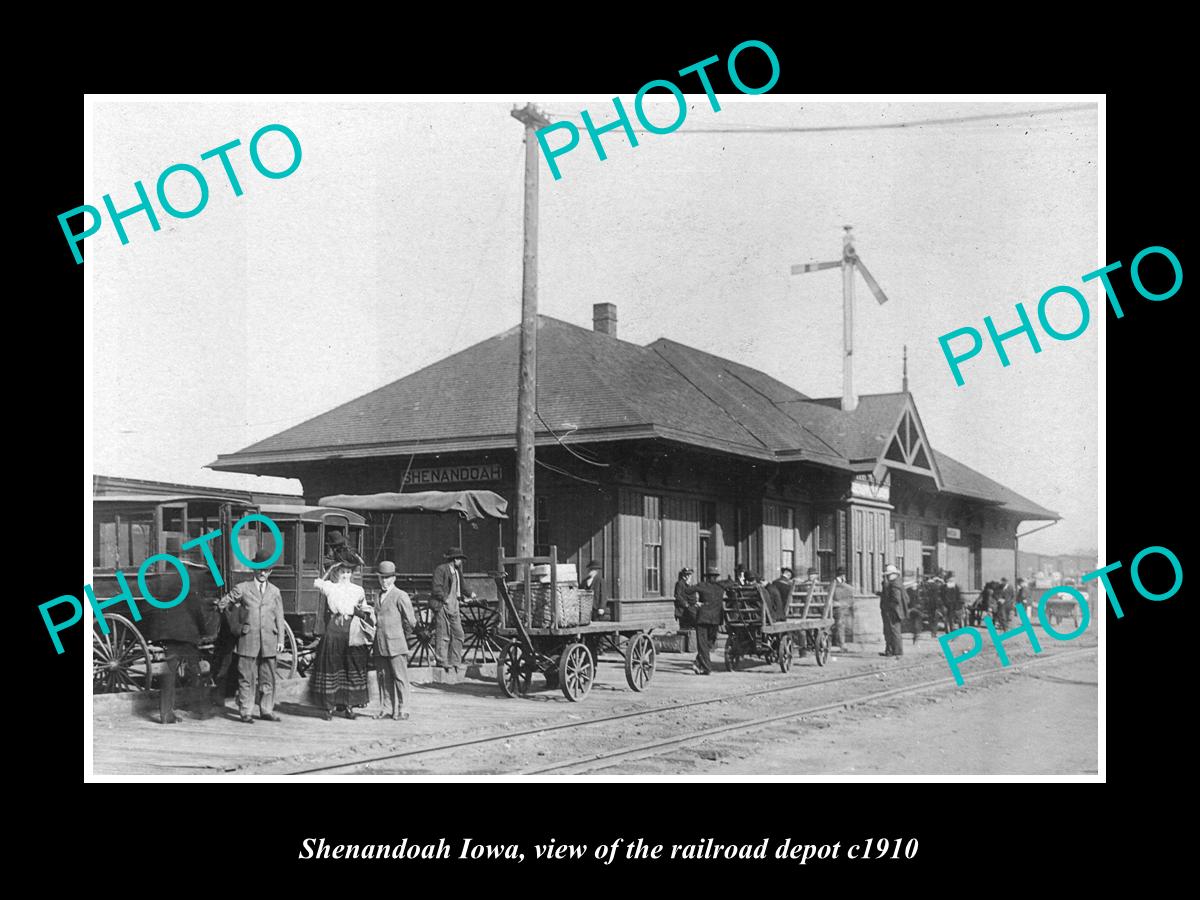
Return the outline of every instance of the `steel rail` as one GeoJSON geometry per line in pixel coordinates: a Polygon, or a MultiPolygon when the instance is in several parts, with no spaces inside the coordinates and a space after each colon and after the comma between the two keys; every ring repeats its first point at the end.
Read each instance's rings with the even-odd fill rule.
{"type": "MultiPolygon", "coordinates": [[[[715,736],[743,731],[752,731],[788,720],[855,706],[956,683],[952,676],[892,689],[848,700],[838,701],[757,719],[732,723],[665,739],[648,742],[635,747],[595,754],[545,766],[520,770],[517,774],[528,775],[543,774],[567,769],[591,766],[601,762],[608,763],[624,758],[657,756],[655,751],[674,747],[715,736]]],[[[983,676],[1014,672],[1027,665],[1073,657],[1098,649],[1097,644],[1069,651],[1060,651],[1046,655],[1038,655],[1010,666],[992,669],[977,675],[983,676]]]]}
{"type": "MultiPolygon", "coordinates": [[[[896,667],[880,666],[861,672],[825,678],[811,679],[798,683],[735,693],[716,697],[671,704],[590,718],[584,720],[545,725],[451,742],[423,746],[371,757],[292,770],[283,774],[302,775],[325,773],[341,769],[350,769],[381,762],[430,755],[556,731],[570,730],[595,725],[739,700],[872,677],[883,674],[911,671],[926,665],[928,661],[896,667]]],[[[1042,656],[1057,658],[1071,651],[1056,651],[1042,656]]],[[[832,706],[853,705],[853,702],[842,702],[832,706]]],[[[1094,649],[1096,645],[1090,645],[1087,649],[1094,649]]]]}

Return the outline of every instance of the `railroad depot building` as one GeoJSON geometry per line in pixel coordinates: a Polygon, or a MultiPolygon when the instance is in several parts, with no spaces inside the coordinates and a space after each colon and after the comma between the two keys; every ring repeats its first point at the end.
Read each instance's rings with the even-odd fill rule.
{"type": "MultiPolygon", "coordinates": [[[[881,633],[877,596],[885,564],[894,562],[908,577],[948,567],[970,593],[990,579],[1013,578],[1018,523],[1060,516],[934,449],[909,391],[860,396],[852,410],[841,398],[814,399],[750,367],[662,338],[644,346],[618,339],[615,305],[596,304],[593,330],[541,315],[537,325],[536,552],[556,546],[560,560],[584,566],[592,557],[603,562],[609,591],[623,620],[672,619],[673,586],[679,568],[713,565],[730,574],[739,562],[771,579],[785,563],[801,574],[814,565],[825,582],[844,564],[858,595],[850,619],[854,640],[872,639],[881,633]]],[[[210,469],[299,478],[308,504],[332,494],[482,488],[505,496],[515,516],[515,453],[519,328],[514,328],[236,453],[220,455],[210,469]]],[[[372,514],[365,547],[368,563],[391,557],[402,572],[430,572],[448,545],[463,545],[471,572],[495,570],[498,546],[514,547],[513,521],[469,526],[444,516],[372,514]]]]}

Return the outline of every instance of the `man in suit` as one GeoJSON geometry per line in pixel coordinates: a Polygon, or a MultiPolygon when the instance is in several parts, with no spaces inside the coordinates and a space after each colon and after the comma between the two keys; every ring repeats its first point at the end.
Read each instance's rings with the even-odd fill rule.
{"type": "Polygon", "coordinates": [[[376,630],[374,645],[380,703],[380,709],[375,718],[383,718],[385,700],[391,704],[391,718],[398,721],[410,718],[405,708],[409,694],[407,659],[410,651],[404,634],[415,627],[414,612],[409,595],[395,586],[396,567],[392,561],[381,561],[377,569],[381,593],[374,604],[376,630]]]}
{"type": "Polygon", "coordinates": [[[1010,627],[1015,601],[1013,588],[1006,577],[1002,577],[999,585],[998,614],[998,625],[1002,630],[1006,630],[1010,627]]]}
{"type": "Polygon", "coordinates": [[[721,571],[715,566],[709,566],[705,571],[704,582],[696,587],[698,598],[693,608],[696,625],[697,646],[698,652],[692,670],[699,675],[711,675],[711,648],[717,638],[717,629],[721,620],[725,588],[717,582],[721,571]]]}
{"type": "Polygon", "coordinates": [[[1016,603],[1023,605],[1026,609],[1027,617],[1032,617],[1033,613],[1032,604],[1032,592],[1028,583],[1024,577],[1019,577],[1017,581],[1017,588],[1016,603]]]}
{"type": "MultiPolygon", "coordinates": [[[[260,719],[277,722],[281,719],[273,713],[274,694],[276,678],[275,662],[277,653],[282,652],[286,626],[281,595],[277,587],[269,583],[271,568],[255,569],[253,580],[239,583],[219,601],[218,607],[224,611],[233,606],[237,640],[236,648],[238,681],[237,700],[240,722],[254,724],[250,714],[257,696],[260,708],[260,719]]],[[[264,563],[275,554],[264,549],[255,554],[254,564],[264,563]]]]}
{"type": "Polygon", "coordinates": [[[785,566],[780,569],[780,576],[769,584],[767,591],[770,602],[770,612],[771,620],[775,622],[782,622],[786,620],[794,587],[793,572],[790,567],[785,566]]]}
{"type": "Polygon", "coordinates": [[[832,595],[832,611],[833,625],[831,631],[831,648],[844,653],[843,638],[841,624],[842,610],[851,606],[853,597],[853,590],[846,580],[844,567],[840,566],[836,570],[835,580],[829,588],[832,595]]]}
{"type": "Polygon", "coordinates": [[[953,571],[946,570],[943,588],[943,604],[947,614],[947,622],[948,628],[960,628],[966,625],[963,606],[964,606],[960,588],[955,580],[953,571]]]}
{"type": "Polygon", "coordinates": [[[908,618],[909,608],[907,594],[902,584],[899,570],[893,565],[889,564],[884,569],[885,580],[881,596],[881,610],[886,648],[886,652],[879,655],[899,657],[903,655],[902,634],[902,623],[908,618]]]}
{"type": "Polygon", "coordinates": [[[434,610],[435,626],[435,657],[437,665],[447,672],[452,668],[457,673],[461,665],[464,636],[460,611],[461,601],[475,597],[473,593],[464,593],[462,587],[462,569],[466,558],[461,548],[452,546],[444,556],[445,561],[436,567],[433,574],[432,595],[430,606],[434,610]]]}

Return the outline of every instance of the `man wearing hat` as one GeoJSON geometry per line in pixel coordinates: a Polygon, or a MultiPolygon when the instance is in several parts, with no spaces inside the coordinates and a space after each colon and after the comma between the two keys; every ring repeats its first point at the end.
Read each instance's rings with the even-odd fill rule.
{"type": "Polygon", "coordinates": [[[836,570],[835,580],[830,587],[832,595],[832,611],[833,625],[831,631],[831,644],[833,649],[840,652],[844,651],[841,623],[842,609],[851,607],[853,598],[853,590],[846,580],[846,571],[844,566],[839,566],[836,570]]]}
{"type": "MultiPolygon", "coordinates": [[[[277,587],[269,583],[270,567],[255,569],[253,580],[239,583],[218,602],[218,609],[233,607],[231,619],[235,623],[237,671],[238,675],[237,704],[241,723],[252,724],[251,711],[257,696],[260,708],[260,718],[269,721],[281,721],[273,711],[276,676],[275,662],[277,653],[282,652],[286,626],[281,595],[277,587]]],[[[271,559],[274,554],[262,548],[256,555],[253,562],[259,564],[271,559]]]]}
{"type": "Polygon", "coordinates": [[[696,626],[697,656],[692,669],[697,675],[711,675],[711,648],[717,638],[717,629],[720,624],[725,590],[717,581],[721,571],[715,566],[708,566],[705,571],[704,581],[695,588],[699,598],[693,608],[696,626]]]}
{"type": "Polygon", "coordinates": [[[373,606],[376,626],[374,648],[379,694],[380,709],[374,718],[382,718],[385,714],[385,703],[390,703],[392,720],[402,720],[410,717],[405,708],[409,694],[407,659],[410,652],[404,632],[415,628],[415,616],[409,595],[395,586],[396,567],[392,561],[381,561],[376,569],[381,591],[373,606]]]}
{"type": "Polygon", "coordinates": [[[902,624],[909,614],[908,598],[900,579],[900,572],[894,565],[888,564],[884,571],[885,581],[881,595],[881,611],[886,649],[880,656],[903,656],[902,633],[902,624]]]}
{"type": "Polygon", "coordinates": [[[770,602],[770,610],[772,622],[781,622],[786,620],[789,606],[794,589],[793,576],[793,570],[787,566],[783,566],[780,571],[780,576],[769,584],[767,591],[770,602]]]}
{"type": "Polygon", "coordinates": [[[473,593],[464,594],[462,587],[462,568],[466,558],[461,548],[452,546],[444,556],[445,561],[436,567],[433,574],[432,597],[430,605],[434,612],[435,622],[435,662],[447,672],[452,668],[457,672],[461,665],[464,636],[460,612],[460,601],[474,597],[473,593]]]}

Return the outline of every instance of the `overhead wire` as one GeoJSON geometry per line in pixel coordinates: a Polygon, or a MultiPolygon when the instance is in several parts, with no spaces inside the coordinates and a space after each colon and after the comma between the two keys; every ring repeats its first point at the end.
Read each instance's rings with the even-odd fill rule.
{"type": "MultiPolygon", "coordinates": [[[[609,467],[610,464],[587,458],[574,450],[565,443],[562,439],[548,424],[535,408],[535,414],[544,427],[567,452],[581,461],[597,467],[609,467]]],[[[568,434],[578,430],[576,425],[568,434]]]]}
{"type": "MultiPolygon", "coordinates": [[[[672,134],[732,134],[737,133],[752,134],[817,133],[848,131],[891,130],[911,128],[952,125],[964,123],[1046,115],[1095,110],[1095,105],[1075,105],[1041,109],[988,113],[895,122],[800,126],[747,126],[680,128],[672,134]]],[[[656,133],[644,128],[633,128],[633,132],[645,134],[656,133]]],[[[570,115],[559,115],[555,113],[546,113],[562,119],[570,119],[570,115]]]]}

